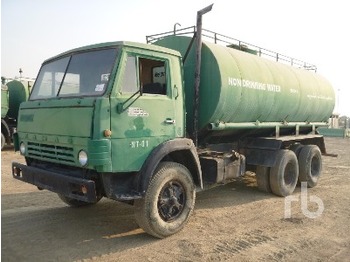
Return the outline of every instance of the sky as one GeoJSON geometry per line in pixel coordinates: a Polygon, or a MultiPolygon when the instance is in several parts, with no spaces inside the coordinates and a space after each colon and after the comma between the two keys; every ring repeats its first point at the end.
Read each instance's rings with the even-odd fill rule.
{"type": "Polygon", "coordinates": [[[71,0],[1,0],[1,75],[10,78],[19,77],[19,68],[23,69],[23,76],[35,78],[44,60],[67,50],[81,46],[95,43],[124,40],[145,43],[145,36],[172,30],[175,23],[181,24],[180,28],[195,25],[197,11],[214,2],[213,10],[203,17],[203,28],[236,38],[316,65],[319,73],[332,84],[336,95],[336,103],[335,112],[350,116],[350,86],[349,82],[350,40],[348,30],[350,23],[347,1],[339,0],[263,0],[246,0],[242,1],[226,0],[179,0],[173,1],[157,0],[71,0]]]}

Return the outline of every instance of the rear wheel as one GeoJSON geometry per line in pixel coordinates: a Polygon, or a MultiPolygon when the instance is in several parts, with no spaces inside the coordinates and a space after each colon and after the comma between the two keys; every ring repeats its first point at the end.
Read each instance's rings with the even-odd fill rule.
{"type": "Polygon", "coordinates": [[[270,172],[270,183],[271,189],[273,193],[279,196],[287,196],[293,193],[297,183],[299,171],[298,162],[295,153],[289,150],[279,150],[277,153],[275,166],[271,167],[270,172]]]}
{"type": "Polygon", "coordinates": [[[300,152],[298,159],[299,161],[299,178],[300,182],[307,182],[308,187],[312,188],[312,187],[316,186],[320,177],[322,170],[322,158],[320,150],[316,145],[307,145],[303,147],[303,148],[300,152]]]}
{"type": "Polygon", "coordinates": [[[261,166],[257,166],[256,173],[256,177],[259,190],[260,190],[264,192],[271,193],[270,180],[269,175],[270,177],[270,169],[269,167],[261,166]]]}
{"type": "Polygon", "coordinates": [[[61,194],[58,194],[59,198],[65,203],[72,207],[77,207],[88,206],[93,205],[100,201],[102,197],[97,197],[97,201],[93,203],[82,201],[72,198],[65,196],[61,194]]]}
{"type": "Polygon", "coordinates": [[[296,143],[292,144],[289,148],[289,150],[293,151],[297,157],[298,158],[300,152],[304,146],[302,144],[298,143],[296,143]]]}
{"type": "Polygon", "coordinates": [[[292,144],[289,148],[289,150],[293,151],[295,154],[298,160],[299,164],[299,176],[297,184],[297,186],[300,186],[301,182],[300,184],[300,168],[299,155],[301,151],[304,146],[302,144],[298,143],[296,143],[292,144]]]}
{"type": "Polygon", "coordinates": [[[1,135],[1,151],[3,149],[6,143],[6,139],[4,134],[2,132],[1,135]]]}
{"type": "Polygon", "coordinates": [[[160,238],[166,237],[176,233],[182,229],[187,222],[193,210],[195,202],[195,187],[190,173],[186,167],[178,163],[170,162],[162,162],[156,170],[147,190],[144,198],[135,200],[134,204],[135,216],[136,221],[141,228],[150,235],[160,238]]]}

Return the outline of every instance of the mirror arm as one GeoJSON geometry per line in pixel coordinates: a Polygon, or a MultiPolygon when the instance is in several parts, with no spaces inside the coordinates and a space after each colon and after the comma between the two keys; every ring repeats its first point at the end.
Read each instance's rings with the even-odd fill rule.
{"type": "Polygon", "coordinates": [[[139,90],[136,92],[130,97],[125,101],[121,103],[118,103],[117,106],[117,113],[121,114],[122,113],[126,111],[132,104],[134,104],[139,97],[142,96],[143,89],[142,92],[140,87],[140,90],[139,90]],[[125,105],[133,98],[137,95],[138,93],[139,95],[137,97],[126,106],[125,105]]]}

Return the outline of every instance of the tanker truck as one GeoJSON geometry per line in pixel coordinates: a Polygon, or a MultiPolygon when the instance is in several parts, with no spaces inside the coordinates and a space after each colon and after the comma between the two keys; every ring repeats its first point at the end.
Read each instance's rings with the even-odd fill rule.
{"type": "Polygon", "coordinates": [[[30,91],[34,81],[32,80],[27,80],[23,79],[19,81],[17,80],[12,80],[6,83],[6,79],[2,76],[1,101],[1,149],[3,149],[6,144],[11,144],[12,140],[13,133],[15,132],[17,126],[18,114],[20,104],[28,99],[30,91]]]}
{"type": "MultiPolygon", "coordinates": [[[[216,43],[219,35],[215,34],[214,43],[202,39],[201,23],[199,21],[190,37],[177,31],[152,36],[153,44],[145,44],[121,41],[91,45],[71,50],[48,59],[43,63],[28,101],[21,104],[19,115],[18,131],[15,135],[15,147],[25,158],[26,164],[12,163],[12,173],[14,178],[54,192],[68,205],[78,207],[95,204],[103,197],[134,205],[135,220],[144,231],[157,238],[163,238],[176,233],[185,226],[194,208],[196,193],[238,179],[248,171],[256,172],[258,188],[282,197],[292,194],[299,180],[310,188],[316,186],[322,171],[322,154],[327,153],[323,137],[317,134],[317,127],[326,125],[335,103],[334,91],[328,81],[313,71],[314,67],[302,62],[300,68],[295,67],[297,59],[290,59],[291,65],[263,57],[264,50],[233,43],[224,45],[216,43]]],[[[200,18],[202,13],[204,9],[197,13],[200,18]]]]}

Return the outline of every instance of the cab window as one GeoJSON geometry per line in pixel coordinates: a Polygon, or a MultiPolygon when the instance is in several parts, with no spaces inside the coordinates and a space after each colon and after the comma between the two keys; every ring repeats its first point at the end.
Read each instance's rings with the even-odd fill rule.
{"type": "Polygon", "coordinates": [[[155,60],[146,58],[141,58],[133,56],[128,56],[126,63],[122,89],[123,92],[134,93],[138,91],[142,86],[144,95],[150,94],[167,95],[167,91],[166,66],[166,61],[155,60]]]}

